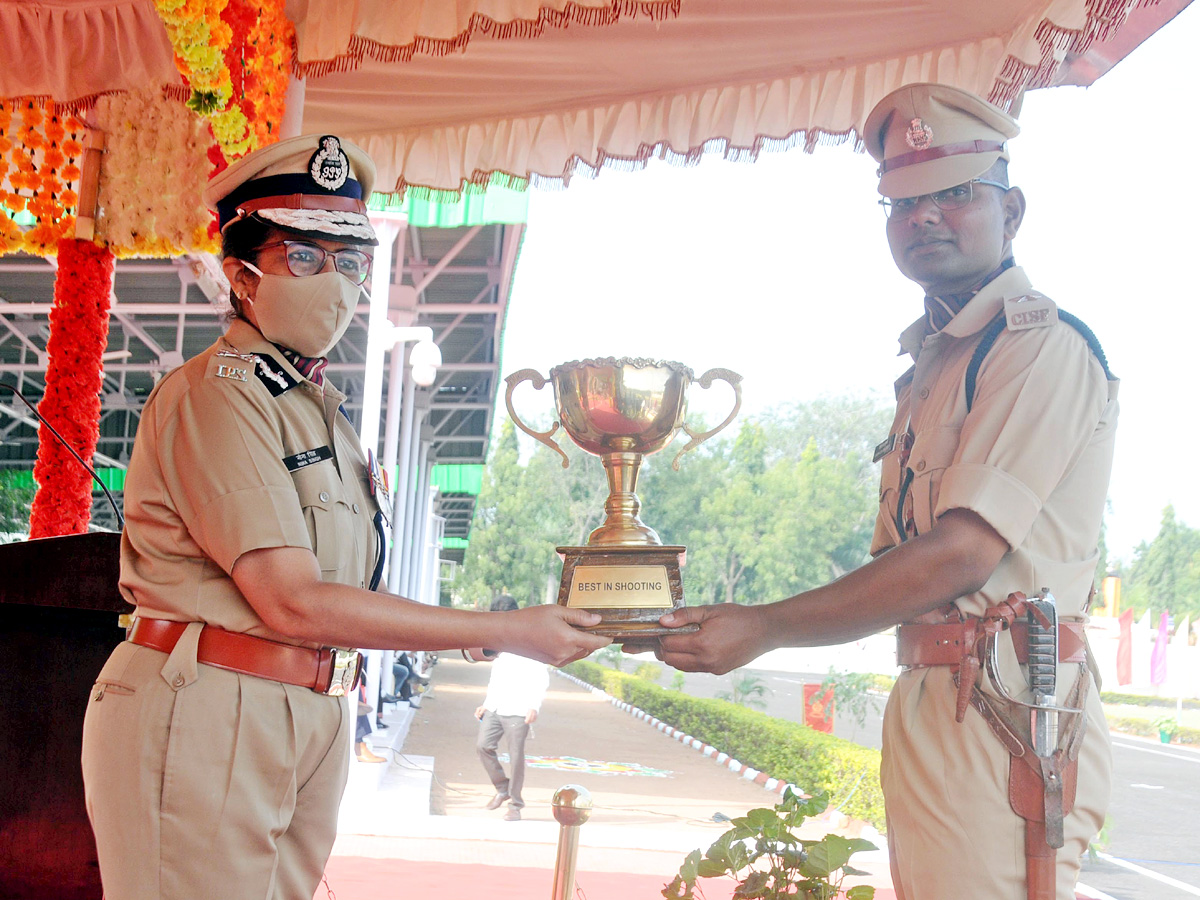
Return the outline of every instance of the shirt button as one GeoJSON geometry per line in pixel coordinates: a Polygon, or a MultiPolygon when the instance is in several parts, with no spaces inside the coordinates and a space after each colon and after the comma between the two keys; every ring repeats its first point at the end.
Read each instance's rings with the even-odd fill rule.
{"type": "Polygon", "coordinates": [[[352,504],[352,509],[355,514],[359,514],[359,506],[357,503],[353,503],[355,504],[352,504]]]}
{"type": "Polygon", "coordinates": [[[920,399],[927,399],[930,393],[929,388],[925,387],[920,390],[919,395],[920,399]]]}
{"type": "Polygon", "coordinates": [[[172,686],[176,688],[180,688],[184,686],[185,680],[181,673],[176,673],[172,681],[172,686]]]}
{"type": "Polygon", "coordinates": [[[321,502],[328,502],[330,498],[328,492],[323,491],[319,494],[319,498],[321,502]]]}
{"type": "Polygon", "coordinates": [[[916,471],[923,471],[926,464],[924,460],[921,460],[917,462],[915,467],[916,471]]]}

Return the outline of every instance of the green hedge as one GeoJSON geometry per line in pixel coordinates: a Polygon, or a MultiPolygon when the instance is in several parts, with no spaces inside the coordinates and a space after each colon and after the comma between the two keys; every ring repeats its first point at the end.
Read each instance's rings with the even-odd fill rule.
{"type": "MultiPolygon", "coordinates": [[[[1159,730],[1150,720],[1140,718],[1112,716],[1105,716],[1111,732],[1121,733],[1153,738],[1159,738],[1159,730]]],[[[1200,744],[1200,729],[1180,726],[1173,739],[1173,743],[1193,745],[1200,744]]]]}
{"type": "MultiPolygon", "coordinates": [[[[1121,705],[1168,708],[1172,709],[1176,708],[1177,702],[1175,698],[1149,696],[1103,691],[1100,696],[1102,703],[1108,705],[1121,705]]],[[[1182,706],[1186,709],[1200,709],[1200,700],[1194,699],[1182,699],[1182,706]]]]}
{"type": "Polygon", "coordinates": [[[780,719],[721,700],[695,698],[597,664],[581,661],[565,667],[568,672],[759,771],[797,786],[808,793],[828,792],[834,805],[848,816],[864,820],[882,832],[885,828],[883,796],[879,781],[880,752],[780,719]]]}

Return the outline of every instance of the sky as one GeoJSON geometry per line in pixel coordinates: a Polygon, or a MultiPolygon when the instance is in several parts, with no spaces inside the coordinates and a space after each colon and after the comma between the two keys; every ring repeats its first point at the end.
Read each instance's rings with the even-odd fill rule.
{"type": "MultiPolygon", "coordinates": [[[[847,145],[762,155],[754,164],[727,163],[714,156],[689,169],[657,163],[640,172],[603,171],[596,179],[576,178],[565,191],[533,191],[526,235],[510,298],[502,363],[504,374],[588,357],[641,356],[681,361],[699,374],[712,366],[732,369],[743,376],[743,412],[752,414],[788,402],[849,393],[891,403],[893,382],[908,366],[897,354],[899,332],[921,314],[922,291],[897,272],[888,252],[871,157],[847,145]]],[[[1200,253],[1200,201],[1193,176],[1200,139],[1196,92],[1200,82],[1192,55],[1200,44],[1200,3],[1192,5],[1089,89],[1066,87],[1030,92],[1020,114],[1022,134],[1011,142],[1010,179],[1026,193],[1029,209],[1014,246],[1016,259],[1040,290],[1094,329],[1121,384],[1119,432],[1106,525],[1110,553],[1129,562],[1139,541],[1152,541],[1168,503],[1192,527],[1200,527],[1200,480],[1191,467],[1200,438],[1194,383],[1200,375],[1200,290],[1190,271],[1200,253]]],[[[707,392],[692,390],[688,403],[716,422],[730,406],[729,390],[719,384],[707,392]]],[[[553,399],[525,384],[516,395],[520,412],[549,414],[553,399]]]]}

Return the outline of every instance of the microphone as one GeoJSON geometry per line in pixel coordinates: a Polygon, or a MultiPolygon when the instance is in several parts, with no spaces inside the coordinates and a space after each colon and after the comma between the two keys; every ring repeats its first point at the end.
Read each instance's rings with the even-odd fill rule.
{"type": "Polygon", "coordinates": [[[38,411],[16,387],[6,383],[0,382],[0,388],[7,389],[24,403],[40,423],[46,427],[92,477],[103,492],[111,505],[122,531],[125,523],[124,518],[107,486],[103,483],[94,470],[80,455],[38,411]]]}

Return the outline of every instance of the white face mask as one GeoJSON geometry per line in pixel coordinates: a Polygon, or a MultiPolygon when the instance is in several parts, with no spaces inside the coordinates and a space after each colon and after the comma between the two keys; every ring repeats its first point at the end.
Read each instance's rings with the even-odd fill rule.
{"type": "Polygon", "coordinates": [[[337,272],[326,272],[304,277],[266,274],[248,262],[242,261],[245,267],[259,276],[260,280],[253,303],[255,316],[259,330],[267,340],[288,348],[306,357],[323,357],[334,347],[351,324],[361,288],[337,272]]]}

